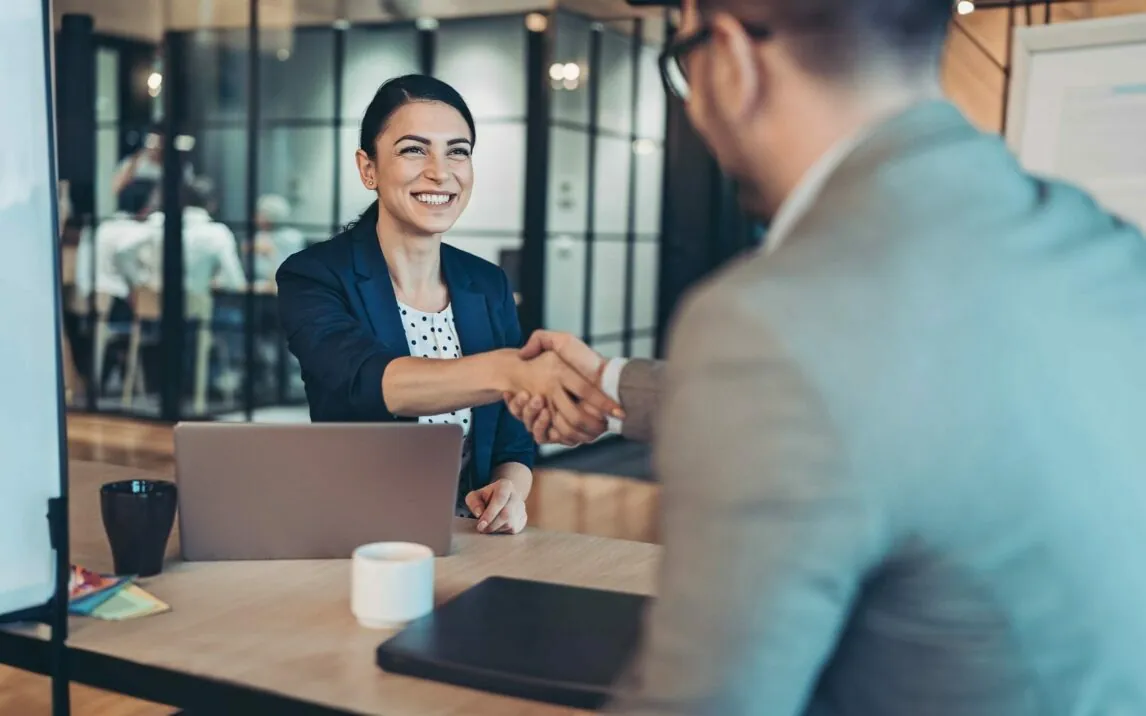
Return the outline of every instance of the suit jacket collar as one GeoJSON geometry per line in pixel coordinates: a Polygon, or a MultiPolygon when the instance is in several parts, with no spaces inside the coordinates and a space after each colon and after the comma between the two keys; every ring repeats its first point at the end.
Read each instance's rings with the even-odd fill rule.
{"type": "Polygon", "coordinates": [[[927,100],[916,104],[861,133],[829,153],[828,160],[819,165],[819,172],[810,183],[802,182],[778,213],[768,237],[765,249],[769,254],[776,249],[778,243],[793,241],[808,218],[823,206],[831,203],[833,192],[871,177],[881,166],[947,138],[965,137],[976,131],[957,108],[946,100],[927,100]],[[792,205],[792,198],[798,199],[797,206],[792,205]],[[772,237],[773,229],[779,235],[772,237]]]}
{"type": "MultiPolygon", "coordinates": [[[[389,270],[373,224],[360,223],[351,229],[353,261],[358,290],[373,332],[379,340],[400,355],[409,355],[409,349],[389,270]]],[[[455,325],[465,356],[489,351],[494,348],[494,337],[485,296],[474,289],[472,276],[464,261],[464,253],[443,243],[440,250],[441,267],[455,317],[455,325]]]]}
{"type": "Polygon", "coordinates": [[[765,254],[771,254],[781,246],[795,225],[817,200],[827,181],[840,165],[854,150],[872,128],[867,127],[838,142],[809,168],[795,187],[784,200],[773,217],[768,230],[764,248],[765,254]]]}
{"type": "Polygon", "coordinates": [[[962,139],[973,135],[977,132],[957,108],[946,100],[928,100],[915,105],[877,125],[871,132],[841,163],[837,171],[833,173],[829,183],[854,180],[856,173],[873,171],[878,167],[947,139],[962,139]]]}

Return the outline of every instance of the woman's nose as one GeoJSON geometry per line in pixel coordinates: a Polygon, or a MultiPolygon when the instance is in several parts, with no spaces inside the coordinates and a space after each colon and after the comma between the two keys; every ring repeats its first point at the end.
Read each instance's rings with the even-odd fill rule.
{"type": "Polygon", "coordinates": [[[437,157],[432,157],[426,164],[423,173],[426,178],[436,182],[440,182],[444,181],[448,178],[449,173],[444,160],[437,157]]]}

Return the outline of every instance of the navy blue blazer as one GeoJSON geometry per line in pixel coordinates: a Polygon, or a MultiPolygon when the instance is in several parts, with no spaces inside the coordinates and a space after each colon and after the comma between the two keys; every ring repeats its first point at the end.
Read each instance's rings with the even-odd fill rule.
{"type": "MultiPolygon", "coordinates": [[[[389,362],[410,354],[388,268],[372,224],[361,224],[289,257],[277,271],[279,318],[291,351],[300,361],[312,422],[371,422],[416,421],[389,413],[382,394],[382,376],[389,362]]],[[[464,356],[522,345],[522,334],[508,278],[498,266],[442,243],[440,259],[464,356]]],[[[489,485],[493,468],[510,461],[532,467],[536,447],[524,426],[508,412],[502,401],[473,409],[471,489],[489,485]]]]}

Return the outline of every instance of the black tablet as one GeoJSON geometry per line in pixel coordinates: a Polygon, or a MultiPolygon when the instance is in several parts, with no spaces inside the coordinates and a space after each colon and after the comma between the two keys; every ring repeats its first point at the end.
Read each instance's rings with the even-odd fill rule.
{"type": "Polygon", "coordinates": [[[376,649],[377,665],[390,672],[581,709],[598,709],[609,700],[637,645],[644,608],[650,598],[640,595],[583,588],[492,576],[412,623],[376,649]]]}

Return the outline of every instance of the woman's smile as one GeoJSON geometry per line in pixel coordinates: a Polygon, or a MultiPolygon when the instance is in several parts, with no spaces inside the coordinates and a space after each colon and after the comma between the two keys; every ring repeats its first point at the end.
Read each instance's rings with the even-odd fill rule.
{"type": "Polygon", "coordinates": [[[457,193],[434,191],[425,191],[423,192],[413,192],[411,195],[418,203],[433,209],[437,209],[448,208],[454,204],[457,196],[457,193]]]}

